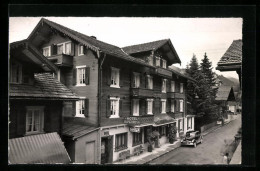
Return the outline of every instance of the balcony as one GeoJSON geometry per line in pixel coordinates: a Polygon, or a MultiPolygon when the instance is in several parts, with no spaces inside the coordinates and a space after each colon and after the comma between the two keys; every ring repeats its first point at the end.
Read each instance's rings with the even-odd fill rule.
{"type": "Polygon", "coordinates": [[[184,117],[183,112],[169,112],[168,114],[172,117],[176,119],[184,117]]]}
{"type": "Polygon", "coordinates": [[[167,98],[171,98],[172,99],[177,98],[181,99],[179,98],[184,99],[185,98],[185,94],[184,93],[174,92],[167,92],[167,98]]]}
{"type": "Polygon", "coordinates": [[[50,61],[59,66],[61,66],[72,67],[73,65],[73,57],[69,55],[63,54],[58,54],[60,55],[55,55],[48,57],[47,57],[50,61]]]}
{"type": "Polygon", "coordinates": [[[148,89],[136,88],[132,88],[130,89],[131,93],[130,91],[131,96],[135,97],[144,98],[154,97],[154,94],[152,89],[148,89]]]}
{"type": "Polygon", "coordinates": [[[155,74],[165,77],[172,78],[172,72],[167,69],[158,67],[158,68],[155,69],[155,74]]]}

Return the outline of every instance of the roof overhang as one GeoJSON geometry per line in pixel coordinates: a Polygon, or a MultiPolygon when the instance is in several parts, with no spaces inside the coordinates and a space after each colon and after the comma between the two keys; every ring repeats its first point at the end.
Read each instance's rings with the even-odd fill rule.
{"type": "Polygon", "coordinates": [[[223,71],[235,71],[241,69],[241,63],[234,63],[236,64],[222,65],[218,65],[216,68],[216,70],[223,71]]]}

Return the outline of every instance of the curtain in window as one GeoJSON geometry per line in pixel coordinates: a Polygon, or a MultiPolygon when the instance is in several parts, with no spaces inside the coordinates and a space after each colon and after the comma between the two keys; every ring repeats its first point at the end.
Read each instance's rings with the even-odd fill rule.
{"type": "Polygon", "coordinates": [[[71,54],[71,43],[66,43],[65,46],[65,54],[71,54]]]}

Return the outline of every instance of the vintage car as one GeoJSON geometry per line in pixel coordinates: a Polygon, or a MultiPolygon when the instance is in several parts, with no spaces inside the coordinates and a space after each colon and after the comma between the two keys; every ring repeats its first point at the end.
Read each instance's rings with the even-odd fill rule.
{"type": "Polygon", "coordinates": [[[202,143],[203,141],[203,137],[199,131],[188,131],[185,136],[181,141],[181,145],[194,145],[192,146],[196,147],[198,143],[202,143]]]}

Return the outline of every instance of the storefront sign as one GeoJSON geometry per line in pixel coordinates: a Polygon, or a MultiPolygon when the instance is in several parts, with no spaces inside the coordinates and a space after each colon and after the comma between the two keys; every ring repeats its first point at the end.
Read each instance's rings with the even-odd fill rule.
{"type": "Polygon", "coordinates": [[[132,127],[129,128],[130,132],[135,132],[139,133],[140,132],[140,128],[132,127]]]}
{"type": "Polygon", "coordinates": [[[153,123],[154,119],[154,117],[152,116],[144,116],[146,117],[140,116],[133,116],[131,117],[125,117],[124,119],[124,123],[127,124],[136,124],[134,125],[149,123],[153,123]]]}
{"type": "Polygon", "coordinates": [[[140,120],[136,117],[127,117],[124,119],[124,123],[127,124],[140,124],[140,120]]]}

